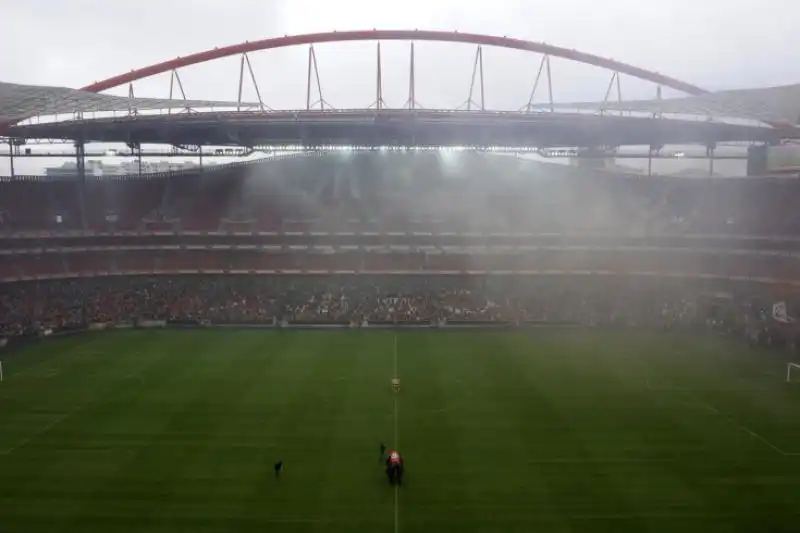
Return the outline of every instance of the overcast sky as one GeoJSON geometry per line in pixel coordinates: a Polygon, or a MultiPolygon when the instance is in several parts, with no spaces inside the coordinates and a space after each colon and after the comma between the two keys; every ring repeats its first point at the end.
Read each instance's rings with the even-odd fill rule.
{"type": "MultiPolygon", "coordinates": [[[[140,0],[134,3],[109,0],[0,0],[0,81],[77,87],[156,62],[218,46],[282,35],[333,30],[384,28],[460,30],[528,39],[599,54],[657,71],[711,89],[776,85],[800,82],[800,64],[793,55],[800,49],[800,0],[491,0],[406,0],[395,2],[375,0],[140,0]]],[[[316,49],[325,100],[335,107],[364,107],[374,100],[375,58],[374,43],[319,45],[316,49]]],[[[425,43],[417,45],[417,99],[424,107],[456,107],[466,101],[475,46],[425,43]]],[[[299,108],[305,101],[306,47],[257,53],[250,57],[266,104],[276,108],[299,108]]],[[[532,54],[485,49],[486,103],[491,108],[514,109],[526,103],[540,59],[532,54]]],[[[236,99],[239,58],[230,58],[180,71],[188,98],[236,99]]],[[[610,73],[560,60],[553,62],[553,84],[556,101],[603,99],[610,73]]],[[[383,44],[384,95],[389,106],[401,106],[407,97],[408,43],[383,44]]],[[[170,76],[162,75],[135,84],[136,96],[167,97],[170,76]]],[[[625,98],[654,97],[655,87],[622,77],[622,91],[625,98]]],[[[255,98],[249,81],[245,87],[245,98],[255,98]]],[[[535,100],[543,101],[547,94],[540,89],[535,100]]],[[[127,87],[113,92],[126,95],[127,87]]]]}

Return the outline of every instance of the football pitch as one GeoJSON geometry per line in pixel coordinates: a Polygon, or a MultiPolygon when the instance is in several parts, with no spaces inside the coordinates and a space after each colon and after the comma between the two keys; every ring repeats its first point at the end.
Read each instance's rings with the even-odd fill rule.
{"type": "Polygon", "coordinates": [[[648,333],[556,330],[518,332],[266,331],[130,331],[89,334],[44,342],[3,357],[5,380],[0,385],[0,533],[313,531],[410,533],[415,532],[800,532],[800,384],[785,383],[785,359],[724,339],[648,333]],[[389,486],[379,462],[379,442],[398,449],[406,458],[406,477],[400,489],[389,486]],[[272,466],[281,458],[286,467],[278,480],[272,466]],[[402,391],[393,393],[389,382],[397,375],[402,391]]]}

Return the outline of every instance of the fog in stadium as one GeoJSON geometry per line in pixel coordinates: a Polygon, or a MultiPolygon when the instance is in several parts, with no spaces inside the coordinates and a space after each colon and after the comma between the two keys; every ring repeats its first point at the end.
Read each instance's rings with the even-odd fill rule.
{"type": "Polygon", "coordinates": [[[800,533],[800,77],[799,0],[592,0],[220,1],[0,0],[0,278],[0,533],[429,532],[800,533]]]}

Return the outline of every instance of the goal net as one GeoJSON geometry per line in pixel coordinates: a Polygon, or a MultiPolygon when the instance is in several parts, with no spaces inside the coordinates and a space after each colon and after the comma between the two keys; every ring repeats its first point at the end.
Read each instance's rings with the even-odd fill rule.
{"type": "Polygon", "coordinates": [[[787,364],[786,382],[800,382],[800,363],[791,363],[791,362],[787,364]]]}

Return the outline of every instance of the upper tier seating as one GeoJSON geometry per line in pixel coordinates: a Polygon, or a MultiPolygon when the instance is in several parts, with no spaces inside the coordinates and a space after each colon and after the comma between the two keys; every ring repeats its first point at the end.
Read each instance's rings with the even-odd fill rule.
{"type": "Polygon", "coordinates": [[[490,232],[650,234],[729,234],[771,236],[800,236],[800,180],[755,178],[721,179],[646,177],[614,174],[543,163],[511,156],[475,153],[393,152],[297,154],[258,162],[154,176],[89,178],[82,184],[76,180],[27,178],[0,182],[0,231],[175,231],[394,232],[490,232]]]}

